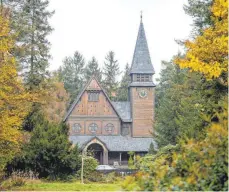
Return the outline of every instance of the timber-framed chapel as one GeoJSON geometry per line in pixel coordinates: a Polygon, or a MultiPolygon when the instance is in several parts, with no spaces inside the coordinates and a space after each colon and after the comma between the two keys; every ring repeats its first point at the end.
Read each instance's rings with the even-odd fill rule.
{"type": "Polygon", "coordinates": [[[70,141],[79,146],[82,151],[90,149],[94,150],[95,156],[98,160],[100,164],[106,164],[113,165],[115,161],[122,165],[126,165],[129,157],[128,152],[132,151],[139,155],[143,155],[147,153],[152,142],[155,146],[155,143],[152,137],[154,114],[155,86],[153,82],[153,76],[155,72],[152,64],[143,24],[141,16],[141,19],[139,29],[135,48],[130,72],[131,82],[128,88],[129,100],[124,102],[112,102],[109,98],[104,90],[95,77],[91,77],[80,93],[77,97],[64,118],[64,121],[70,126],[69,137],[70,141]]]}

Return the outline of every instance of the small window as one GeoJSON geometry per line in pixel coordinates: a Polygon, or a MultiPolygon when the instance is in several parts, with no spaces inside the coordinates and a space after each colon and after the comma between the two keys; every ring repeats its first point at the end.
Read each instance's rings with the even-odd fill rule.
{"type": "Polygon", "coordinates": [[[140,82],[140,74],[137,74],[137,82],[140,82]]]}
{"type": "Polygon", "coordinates": [[[95,102],[99,101],[99,92],[88,92],[88,101],[95,102]]]}
{"type": "Polygon", "coordinates": [[[150,75],[146,74],[137,74],[137,82],[149,82],[150,80],[150,75]]]}

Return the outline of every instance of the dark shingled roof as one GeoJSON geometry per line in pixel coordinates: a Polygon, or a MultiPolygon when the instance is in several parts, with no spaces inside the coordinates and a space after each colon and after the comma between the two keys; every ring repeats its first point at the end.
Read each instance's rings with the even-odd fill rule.
{"type": "Polygon", "coordinates": [[[112,102],[113,105],[116,110],[120,116],[123,122],[132,122],[130,108],[130,102],[126,101],[128,102],[112,102]]]}
{"type": "Polygon", "coordinates": [[[150,74],[154,74],[155,72],[153,66],[151,62],[150,55],[146,38],[144,28],[142,21],[141,21],[138,33],[134,54],[131,67],[130,74],[136,73],[140,74],[141,73],[150,74]]]}
{"type": "Polygon", "coordinates": [[[121,135],[117,136],[70,136],[69,138],[73,143],[74,144],[78,144],[81,149],[84,146],[95,137],[99,139],[100,141],[104,143],[109,151],[130,151],[147,152],[149,149],[151,143],[153,143],[154,147],[157,148],[155,141],[154,142],[153,138],[136,138],[120,136],[121,135]]]}

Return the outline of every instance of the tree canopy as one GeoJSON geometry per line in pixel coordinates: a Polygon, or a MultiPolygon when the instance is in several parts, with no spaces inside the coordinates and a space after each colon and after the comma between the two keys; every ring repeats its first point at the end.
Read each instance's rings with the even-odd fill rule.
{"type": "Polygon", "coordinates": [[[18,152],[20,148],[20,144],[22,140],[22,135],[20,131],[23,121],[25,117],[28,113],[30,108],[30,103],[32,100],[32,95],[28,92],[27,92],[23,86],[22,81],[17,72],[16,64],[15,59],[10,53],[15,46],[14,41],[14,36],[11,32],[10,27],[10,23],[9,19],[7,15],[7,10],[3,9],[2,8],[0,16],[0,79],[0,140],[0,176],[5,166],[14,156],[18,152]]]}

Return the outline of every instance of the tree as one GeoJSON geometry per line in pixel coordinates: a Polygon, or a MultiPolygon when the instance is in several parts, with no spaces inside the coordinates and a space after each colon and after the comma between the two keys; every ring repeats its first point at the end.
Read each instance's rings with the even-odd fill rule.
{"type": "Polygon", "coordinates": [[[0,80],[0,141],[0,175],[5,167],[6,163],[10,161],[19,150],[22,139],[22,135],[20,129],[22,125],[23,120],[29,111],[30,103],[32,99],[32,95],[24,89],[22,82],[18,75],[16,68],[16,64],[15,59],[10,53],[14,46],[14,37],[10,30],[10,22],[7,15],[7,10],[2,7],[0,17],[0,80]]]}
{"type": "Polygon", "coordinates": [[[201,117],[200,112],[202,109],[205,102],[203,100],[198,89],[198,84],[201,84],[201,78],[199,74],[189,72],[185,69],[181,69],[177,66],[171,62],[163,62],[164,69],[162,69],[161,74],[160,80],[156,88],[156,108],[155,112],[156,116],[155,127],[155,137],[159,147],[165,146],[169,144],[176,145],[180,138],[186,137],[191,138],[196,138],[201,137],[200,131],[201,133],[204,122],[201,117]]]}
{"type": "Polygon", "coordinates": [[[38,173],[40,178],[58,179],[56,178],[64,179],[79,170],[81,165],[79,155],[79,151],[77,145],[73,147],[71,142],[68,139],[68,126],[63,123],[57,124],[48,122],[43,116],[43,114],[40,114],[41,120],[39,124],[37,124],[32,132],[32,135],[29,143],[25,144],[23,148],[23,153],[15,160],[14,165],[15,169],[31,170],[34,172],[38,173]]]}
{"type": "Polygon", "coordinates": [[[63,66],[64,67],[60,68],[59,74],[60,72],[61,76],[60,78],[64,81],[64,86],[67,91],[70,95],[70,103],[72,103],[76,98],[82,88],[83,84],[83,77],[85,61],[82,54],[81,54],[77,51],[76,50],[73,57],[66,57],[63,62],[63,66]]]}
{"type": "Polygon", "coordinates": [[[194,27],[195,32],[200,33],[204,28],[208,27],[212,24],[212,20],[211,19],[212,13],[210,9],[208,8],[213,4],[213,0],[188,0],[188,5],[184,5],[184,7],[185,13],[193,17],[194,27]]]}
{"type": "Polygon", "coordinates": [[[125,67],[125,70],[121,80],[120,85],[118,88],[117,95],[117,100],[120,101],[125,101],[129,100],[128,95],[128,86],[130,82],[130,77],[129,73],[130,67],[129,69],[129,64],[127,63],[125,67]]]}
{"type": "Polygon", "coordinates": [[[105,90],[110,98],[113,99],[116,97],[118,86],[117,76],[120,74],[118,61],[115,58],[115,53],[112,51],[110,51],[105,58],[104,67],[103,71],[104,69],[103,75],[104,73],[104,78],[103,85],[105,90]]]}
{"type": "Polygon", "coordinates": [[[227,86],[228,60],[228,19],[227,0],[223,1],[215,1],[211,9],[212,15],[212,19],[213,25],[203,30],[202,34],[196,37],[193,41],[187,40],[185,44],[187,51],[184,58],[179,58],[175,59],[175,63],[179,64],[180,68],[190,68],[190,70],[199,72],[203,74],[208,80],[214,78],[219,80],[223,85],[227,86]]]}
{"type": "Polygon", "coordinates": [[[20,0],[22,1],[14,0],[5,0],[4,2],[9,5],[12,9],[12,21],[11,25],[13,29],[17,34],[16,43],[17,47],[14,48],[13,54],[16,58],[20,66],[21,72],[23,76],[24,81],[28,90],[39,90],[42,86],[48,74],[47,69],[50,56],[49,52],[50,44],[47,37],[53,30],[49,24],[48,19],[52,16],[54,12],[47,10],[49,4],[49,0],[20,0]]]}
{"type": "Polygon", "coordinates": [[[85,69],[84,75],[84,79],[86,82],[94,75],[100,83],[102,80],[102,73],[98,65],[98,62],[95,57],[92,57],[91,61],[89,61],[85,69]]]}
{"type": "Polygon", "coordinates": [[[54,80],[54,82],[52,82],[52,87],[49,92],[49,98],[46,102],[46,104],[42,106],[44,113],[46,117],[49,122],[60,123],[63,121],[64,116],[66,113],[69,100],[69,96],[64,87],[64,84],[61,82],[54,80]]]}

